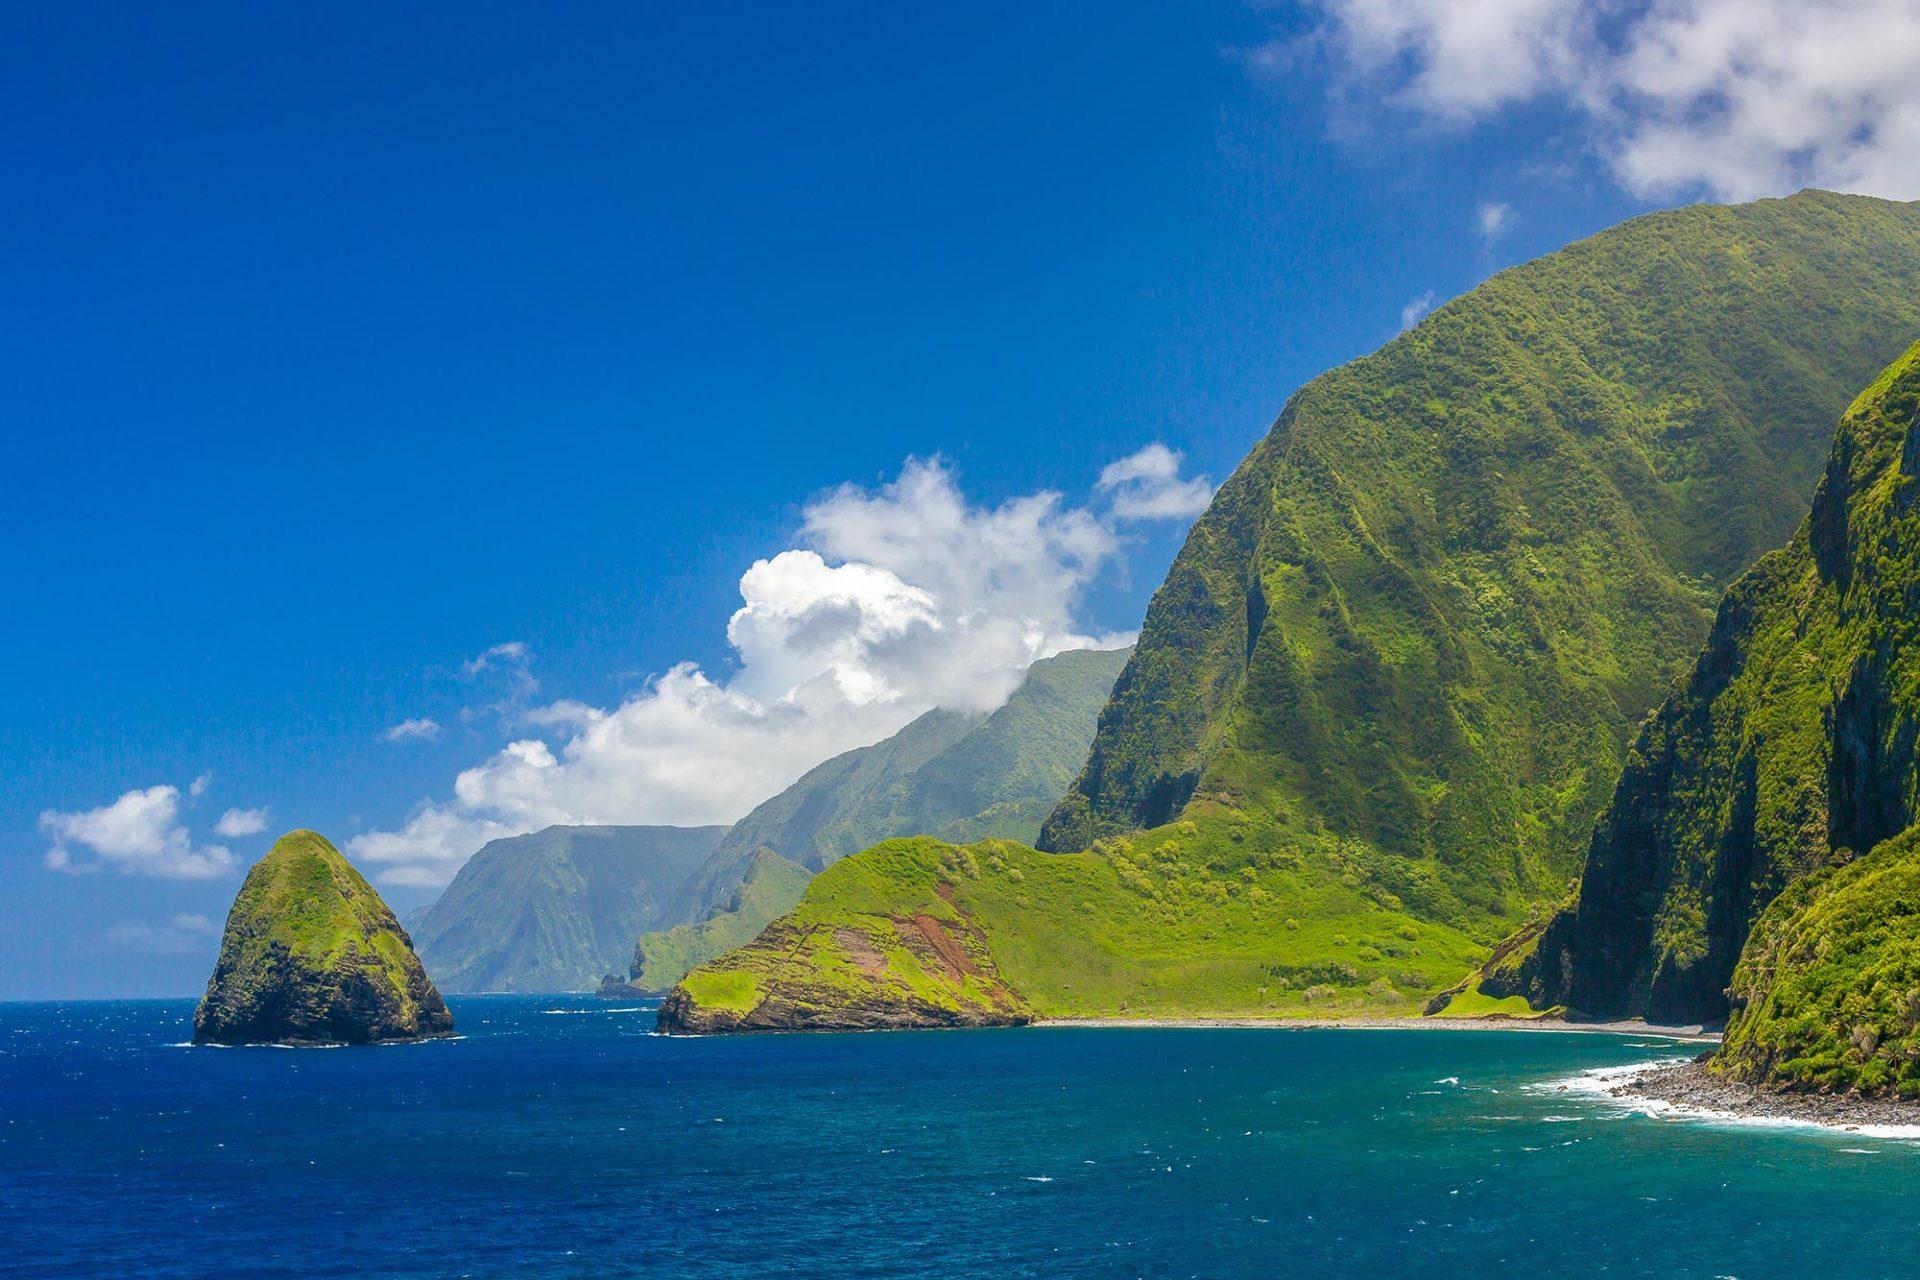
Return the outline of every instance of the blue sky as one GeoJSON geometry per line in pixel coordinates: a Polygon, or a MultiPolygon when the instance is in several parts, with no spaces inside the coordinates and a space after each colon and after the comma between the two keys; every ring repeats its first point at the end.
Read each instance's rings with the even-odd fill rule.
{"type": "Polygon", "coordinates": [[[1359,6],[1192,5],[361,7],[119,11],[17,6],[0,18],[0,147],[13,198],[0,203],[0,411],[11,461],[0,480],[0,757],[0,997],[190,993],[202,984],[239,876],[279,830],[305,824],[350,841],[400,910],[431,899],[451,842],[555,814],[599,820],[707,820],[933,700],[995,697],[1022,653],[1133,630],[1209,481],[1223,479],[1303,380],[1384,342],[1410,317],[1501,269],[1651,206],[1788,189],[1804,176],[1908,195],[1901,159],[1860,153],[1857,127],[1794,149],[1730,113],[1709,166],[1676,163],[1635,72],[1633,30],[1576,30],[1568,5],[1491,35],[1408,0],[1415,21],[1381,26],[1359,6]],[[749,761],[720,781],[671,771],[705,750],[749,761]],[[826,619],[844,627],[828,657],[803,650],[826,619]],[[1566,91],[1569,59],[1599,88],[1566,91]]]}

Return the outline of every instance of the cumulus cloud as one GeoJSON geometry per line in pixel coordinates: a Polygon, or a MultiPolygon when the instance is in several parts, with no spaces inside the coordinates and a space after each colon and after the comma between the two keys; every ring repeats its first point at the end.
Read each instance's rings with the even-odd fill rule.
{"type": "Polygon", "coordinates": [[[1158,442],[1103,467],[1096,487],[1109,496],[1112,518],[1123,521],[1174,519],[1192,519],[1205,510],[1216,489],[1206,475],[1183,480],[1179,474],[1184,455],[1158,442]]]}
{"type": "Polygon", "coordinates": [[[1408,301],[1401,309],[1399,327],[1403,332],[1413,327],[1432,310],[1436,300],[1436,296],[1433,291],[1429,290],[1408,301]]]}
{"type": "Polygon", "coordinates": [[[423,718],[407,718],[387,728],[381,735],[386,742],[395,743],[437,739],[443,729],[435,719],[423,718]]]}
{"type": "MultiPolygon", "coordinates": [[[[1077,507],[1055,492],[1030,493],[990,507],[969,502],[950,467],[939,461],[910,460],[893,482],[872,489],[846,484],[806,505],[796,546],[752,563],[739,580],[741,600],[725,631],[737,662],[724,676],[684,662],[658,675],[620,705],[605,709],[565,700],[519,710],[511,722],[553,733],[523,737],[457,775],[451,796],[422,803],[398,829],[368,832],[348,842],[348,853],[387,883],[440,886],[486,841],[556,823],[716,823],[732,821],[830,755],[879,740],[935,706],[982,712],[1001,705],[1033,661],[1066,649],[1125,643],[1128,637],[1092,634],[1075,617],[1085,589],[1122,554],[1127,521],[1188,518],[1204,505],[1212,485],[1179,476],[1180,455],[1157,444],[1107,468],[1098,487],[1105,504],[1077,507]]],[[[531,664],[523,645],[515,655],[492,651],[477,662],[531,664]]]]}
{"type": "Polygon", "coordinates": [[[1498,202],[1482,202],[1477,212],[1477,223],[1482,240],[1489,244],[1498,239],[1511,225],[1513,218],[1513,212],[1509,204],[1498,202]]]}
{"type": "MultiPolygon", "coordinates": [[[[1628,190],[1649,197],[1701,191],[1723,199],[1747,199],[1812,185],[1907,199],[1920,190],[1920,0],[1380,0],[1317,0],[1323,20],[1313,38],[1345,75],[1347,104],[1385,102],[1452,126],[1469,126],[1517,106],[1547,104],[1567,111],[1628,190]]],[[[1254,68],[1281,65],[1283,58],[1249,57],[1254,68]]]]}
{"type": "MultiPolygon", "coordinates": [[[[51,842],[45,856],[46,865],[55,870],[78,874],[111,865],[125,872],[188,880],[214,878],[231,869],[234,856],[222,845],[197,846],[180,818],[181,792],[176,786],[161,785],[128,791],[109,805],[79,812],[45,811],[40,816],[40,826],[51,842]]],[[[193,795],[204,791],[204,784],[196,782],[193,795]]]]}
{"type": "Polygon", "coordinates": [[[214,828],[216,834],[224,838],[239,838],[258,834],[266,829],[270,816],[268,808],[230,808],[225,810],[217,821],[214,828]]]}

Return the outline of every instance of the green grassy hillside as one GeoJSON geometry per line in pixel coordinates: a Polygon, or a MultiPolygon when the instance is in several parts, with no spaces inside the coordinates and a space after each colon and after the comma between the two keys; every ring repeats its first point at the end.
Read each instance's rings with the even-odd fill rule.
{"type": "Polygon", "coordinates": [[[816,871],[885,838],[922,834],[960,842],[991,838],[1030,841],[1081,765],[1093,735],[1095,718],[1127,657],[1128,650],[1071,650],[1034,663],[1007,702],[985,717],[930,710],[888,740],[832,758],[739,821],[669,905],[668,918],[688,923],[641,937],[629,972],[634,985],[664,991],[695,966],[753,938],[766,924],[798,903],[808,872],[795,873],[795,865],[816,871]]]}
{"type": "Polygon", "coordinates": [[[1643,727],[1609,807],[1593,836],[1577,902],[1479,984],[1483,990],[1605,1014],[1636,1014],[1674,1022],[1716,1021],[1727,1013],[1725,990],[1754,919],[1791,881],[1833,860],[1867,850],[1906,829],[1915,816],[1920,703],[1920,485],[1920,346],[1884,371],[1842,417],[1812,508],[1791,542],[1756,566],[1728,591],[1706,646],[1687,678],[1643,727]]]}
{"type": "Polygon", "coordinates": [[[1145,834],[1105,840],[1096,852],[1059,856],[996,840],[961,847],[930,839],[889,841],[817,876],[797,908],[749,945],[693,971],[681,986],[669,1024],[693,1030],[838,1025],[936,1025],[1082,1016],[1418,1014],[1423,1000],[1485,954],[1485,940],[1421,917],[1423,885],[1405,883],[1413,903],[1382,888],[1365,864],[1366,850],[1334,836],[1289,828],[1266,816],[1234,814],[1204,806],[1192,817],[1145,834]],[[967,966],[947,962],[926,936],[931,919],[970,957],[967,966]]]}

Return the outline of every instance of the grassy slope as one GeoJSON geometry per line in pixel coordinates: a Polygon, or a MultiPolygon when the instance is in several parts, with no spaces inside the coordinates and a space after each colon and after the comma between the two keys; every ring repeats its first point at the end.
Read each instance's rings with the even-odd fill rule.
{"type": "Polygon", "coordinates": [[[725,827],[555,826],[534,833],[491,842],[466,863],[438,900],[412,924],[412,933],[421,956],[442,989],[455,992],[588,990],[625,962],[637,934],[660,923],[667,900],[715,848],[725,827]]]}
{"type": "Polygon", "coordinates": [[[796,910],[753,944],[692,972],[683,987],[700,1004],[741,1010],[795,991],[850,1007],[888,1003],[888,988],[950,1006],[987,1000],[915,958],[898,922],[924,913],[978,932],[982,961],[1038,1017],[1236,1013],[1293,1016],[1360,1011],[1416,1013],[1419,998],[1449,981],[1484,953],[1483,940],[1417,918],[1348,863],[1336,838],[1287,831],[1266,818],[1205,811],[1166,828],[1104,843],[1101,852],[1052,856],[1006,841],[957,846],[930,839],[886,842],[817,876],[796,910]],[[866,973],[852,961],[856,949],[886,956],[886,972],[866,973]]]}
{"type": "MultiPolygon", "coordinates": [[[[1438,980],[1456,957],[1476,955],[1564,891],[1637,724],[1706,634],[1715,590],[1791,529],[1846,399],[1920,327],[1920,207],[1812,192],[1790,200],[1654,214],[1497,277],[1380,351],[1305,387],[1200,519],[1153,603],[1136,652],[1116,685],[1083,774],[1041,834],[1053,848],[1091,847],[1111,869],[1057,884],[1048,901],[1090,895],[1070,912],[999,912],[981,926],[1010,981],[1050,1012],[1109,1013],[1122,998],[1182,1013],[1259,1007],[1274,986],[1227,976],[1264,962],[1302,973],[1361,945],[1361,919],[1416,935],[1399,968],[1438,980]],[[1163,880],[1179,886],[1247,875],[1247,834],[1258,829],[1297,871],[1250,867],[1268,902],[1252,913],[1175,888],[1175,913],[1143,906],[1163,880]],[[1049,963],[1008,957],[1083,954],[1089,946],[1115,977],[1090,985],[1054,980],[1049,963]],[[1190,977],[1150,985],[1134,965],[1190,977]],[[1179,815],[1197,825],[1184,839],[1163,824],[1179,815]]],[[[1411,985],[1369,995],[1377,962],[1362,983],[1327,983],[1347,1008],[1402,1008],[1411,985]]],[[[827,920],[846,910],[832,883],[817,884],[800,907],[827,920]]],[[[926,869],[901,877],[902,904],[923,894],[926,869]]]]}
{"type": "Polygon", "coordinates": [[[1855,862],[1802,879],[1777,898],[1758,921],[1732,980],[1736,1009],[1713,1070],[1749,1082],[1920,1097],[1920,831],[1910,830],[1855,862]]]}
{"type": "Polygon", "coordinates": [[[1034,663],[1008,702],[982,719],[937,710],[924,715],[890,739],[827,761],[736,824],[683,894],[690,924],[641,936],[630,971],[633,982],[652,991],[671,987],[694,966],[751,940],[764,926],[799,902],[806,876],[792,873],[795,862],[817,869],[886,838],[923,833],[956,842],[995,838],[1029,841],[1082,762],[1092,737],[1094,720],[1127,657],[1127,650],[1073,650],[1034,663]],[[763,861],[777,854],[778,871],[763,861]]]}
{"type": "Polygon", "coordinates": [[[1789,882],[1827,863],[1836,850],[1865,850],[1902,831],[1915,815],[1915,738],[1920,730],[1920,515],[1914,514],[1920,453],[1912,428],[1920,409],[1920,346],[1884,371],[1843,416],[1812,508],[1793,540],[1730,587],[1706,647],[1688,677],[1643,727],[1607,812],[1595,829],[1579,896],[1534,942],[1481,981],[1480,988],[1609,1015],[1640,1014],[1668,1022],[1715,1021],[1726,1013],[1725,989],[1753,921],[1789,882]]]}

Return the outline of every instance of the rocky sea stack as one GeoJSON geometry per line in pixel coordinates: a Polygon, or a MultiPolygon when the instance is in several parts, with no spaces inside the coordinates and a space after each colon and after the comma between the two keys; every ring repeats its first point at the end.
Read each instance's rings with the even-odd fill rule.
{"type": "Polygon", "coordinates": [[[310,830],[296,830],[282,837],[247,876],[228,917],[219,958],[194,1020],[194,1040],[203,1043],[355,1044],[419,1039],[450,1034],[454,1020],[394,914],[330,841],[310,830]]]}

